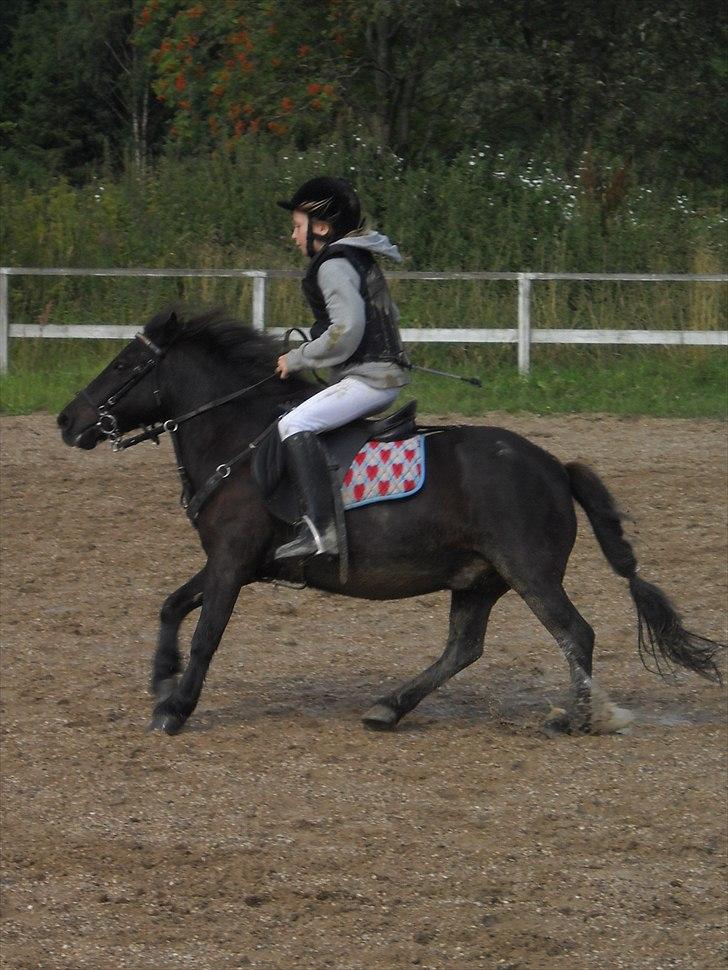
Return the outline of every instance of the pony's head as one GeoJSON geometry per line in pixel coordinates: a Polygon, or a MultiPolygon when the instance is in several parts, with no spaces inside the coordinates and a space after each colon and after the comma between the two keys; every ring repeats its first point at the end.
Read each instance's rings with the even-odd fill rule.
{"type": "MultiPolygon", "coordinates": [[[[57,419],[65,444],[91,450],[103,439],[117,440],[123,433],[173,417],[164,408],[170,406],[170,392],[195,397],[196,406],[225,393],[222,382],[228,390],[254,383],[274,373],[276,360],[281,348],[274,340],[228,317],[218,308],[190,317],[174,309],[168,309],[154,316],[107,367],[62,410],[57,419]]],[[[296,378],[286,382],[273,381],[266,393],[294,396],[310,386],[296,378]]]]}
{"type": "Polygon", "coordinates": [[[180,327],[174,310],[156,316],[108,365],[103,371],[75,396],[56,418],[65,444],[86,449],[93,449],[98,442],[107,438],[114,440],[126,431],[151,423],[160,417],[157,369],[180,327]]]}

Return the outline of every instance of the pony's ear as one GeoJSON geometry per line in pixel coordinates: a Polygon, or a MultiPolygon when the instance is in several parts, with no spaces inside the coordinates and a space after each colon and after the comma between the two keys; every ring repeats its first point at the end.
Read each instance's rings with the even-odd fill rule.
{"type": "Polygon", "coordinates": [[[167,347],[181,331],[183,326],[180,323],[175,309],[171,308],[163,311],[158,314],[149,322],[145,328],[145,334],[160,347],[167,347]]]}

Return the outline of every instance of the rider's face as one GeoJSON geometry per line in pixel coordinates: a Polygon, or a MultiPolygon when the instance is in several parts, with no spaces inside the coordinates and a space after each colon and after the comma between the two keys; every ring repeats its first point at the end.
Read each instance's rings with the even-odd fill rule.
{"type": "MultiPolygon", "coordinates": [[[[307,250],[307,235],[309,218],[306,213],[296,210],[292,214],[292,231],[291,238],[303,255],[308,255],[307,250]]],[[[315,220],[313,226],[314,232],[321,235],[325,235],[329,232],[329,227],[326,223],[315,220]]],[[[322,248],[323,244],[320,240],[314,240],[313,245],[315,252],[322,248]]]]}
{"type": "Polygon", "coordinates": [[[294,211],[292,214],[292,224],[293,226],[291,238],[301,252],[305,255],[307,254],[307,238],[308,216],[300,211],[294,211]]]}

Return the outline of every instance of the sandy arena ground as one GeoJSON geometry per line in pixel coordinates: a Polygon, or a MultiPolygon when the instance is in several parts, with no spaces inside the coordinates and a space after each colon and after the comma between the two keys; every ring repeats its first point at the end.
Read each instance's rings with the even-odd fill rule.
{"type": "MultiPolygon", "coordinates": [[[[202,564],[194,532],[177,506],[178,485],[168,447],[145,446],[115,458],[106,447],[86,454],[63,447],[49,415],[2,420],[3,940],[1,966],[15,970],[183,970],[319,970],[602,968],[718,968],[726,960],[726,692],[688,675],[671,685],[641,669],[635,646],[635,617],[625,583],[611,573],[583,517],[566,587],[597,633],[596,670],[603,686],[637,717],[629,735],[549,739],[541,729],[548,709],[565,701],[569,674],[559,650],[513,593],[495,607],[483,659],[426,701],[391,734],[369,733],[358,719],[375,698],[437,657],[446,632],[447,597],[444,593],[386,605],[260,585],[243,590],[194,718],[176,739],[145,733],[151,703],[145,689],[161,599],[202,564]]],[[[726,636],[726,447],[724,427],[709,421],[493,415],[490,420],[530,436],[566,461],[578,458],[595,465],[637,524],[631,525],[643,571],[677,600],[690,627],[718,639],[726,636]]]]}

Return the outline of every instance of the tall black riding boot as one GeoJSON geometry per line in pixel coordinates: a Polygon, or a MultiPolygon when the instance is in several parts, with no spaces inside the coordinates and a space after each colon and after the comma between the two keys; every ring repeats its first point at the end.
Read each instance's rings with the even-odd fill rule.
{"type": "Polygon", "coordinates": [[[331,481],[325,453],[314,432],[299,432],[283,440],[287,463],[287,469],[294,479],[302,511],[302,516],[294,539],[276,550],[274,559],[305,558],[321,554],[337,555],[338,551],[334,504],[331,481]]]}

